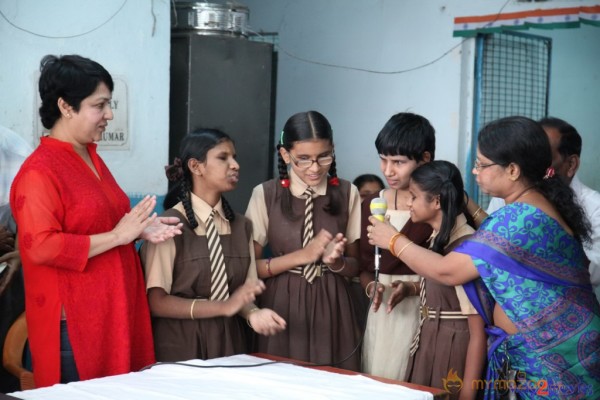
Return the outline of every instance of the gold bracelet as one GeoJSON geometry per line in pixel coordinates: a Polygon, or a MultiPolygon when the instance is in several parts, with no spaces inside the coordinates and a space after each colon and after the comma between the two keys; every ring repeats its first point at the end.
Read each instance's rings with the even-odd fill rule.
{"type": "Polygon", "coordinates": [[[372,296],[369,295],[369,288],[371,284],[375,284],[375,281],[370,281],[372,282],[369,282],[365,288],[365,292],[368,298],[370,299],[372,296]]]}
{"type": "Polygon", "coordinates": [[[394,249],[397,239],[401,237],[402,236],[406,236],[400,232],[395,233],[390,239],[388,248],[391,254],[394,254],[394,249]]]}
{"type": "Polygon", "coordinates": [[[418,295],[418,291],[417,287],[416,282],[412,281],[409,281],[412,283],[414,291],[414,295],[416,296],[418,295]]]}
{"type": "Polygon", "coordinates": [[[254,329],[251,324],[249,320],[250,314],[251,314],[256,311],[258,311],[261,309],[255,306],[253,308],[249,310],[246,317],[247,323],[250,328],[254,329]]]}
{"type": "Polygon", "coordinates": [[[195,303],[198,299],[194,299],[191,304],[190,310],[190,314],[191,320],[195,320],[193,312],[195,303]]]}
{"type": "Polygon", "coordinates": [[[328,267],[330,271],[330,272],[337,273],[341,272],[345,268],[346,264],[346,261],[344,256],[342,256],[343,263],[342,267],[336,270],[334,270],[330,267],[328,267]]]}
{"type": "Polygon", "coordinates": [[[271,264],[272,258],[273,257],[269,257],[266,262],[266,270],[269,276],[269,277],[273,277],[274,275],[271,269],[270,262],[271,264]]]}
{"type": "Polygon", "coordinates": [[[472,215],[473,220],[477,220],[476,219],[481,212],[482,212],[482,208],[480,206],[472,215]]]}
{"type": "Polygon", "coordinates": [[[407,248],[415,242],[410,241],[400,249],[396,255],[397,258],[400,258],[401,255],[406,249],[407,248]]]}

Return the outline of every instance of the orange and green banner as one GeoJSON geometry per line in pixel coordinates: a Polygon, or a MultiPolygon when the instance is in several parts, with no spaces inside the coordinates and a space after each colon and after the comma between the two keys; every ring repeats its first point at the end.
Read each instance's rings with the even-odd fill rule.
{"type": "Polygon", "coordinates": [[[538,9],[518,12],[495,14],[480,16],[458,17],[454,18],[454,31],[453,36],[458,37],[471,37],[481,33],[485,33],[498,32],[506,30],[522,30],[531,28],[550,29],[575,28],[580,26],[580,24],[588,24],[600,27],[600,5],[596,6],[587,6],[563,8],[551,9],[538,9]]]}

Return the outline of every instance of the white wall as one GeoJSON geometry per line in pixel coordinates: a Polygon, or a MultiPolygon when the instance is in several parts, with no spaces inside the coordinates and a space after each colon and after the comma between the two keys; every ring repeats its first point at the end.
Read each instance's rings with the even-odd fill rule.
{"type": "Polygon", "coordinates": [[[28,0],[1,0],[0,10],[7,19],[0,17],[0,124],[20,134],[35,148],[38,135],[34,130],[38,127],[36,103],[40,59],[47,54],[79,54],[99,62],[114,76],[124,77],[128,86],[130,150],[101,150],[101,155],[124,190],[129,193],[144,192],[165,194],[167,187],[163,166],[167,163],[168,151],[170,16],[169,0],[56,0],[50,1],[28,0]],[[71,38],[55,39],[37,36],[14,27],[10,23],[43,36],[79,36],[71,38]],[[97,27],[93,32],[85,33],[97,27]]]}
{"type": "MultiPolygon", "coordinates": [[[[381,71],[405,70],[431,62],[453,48],[448,55],[433,64],[414,71],[398,74],[379,74],[327,67],[299,61],[280,51],[279,56],[275,131],[279,131],[287,118],[296,112],[314,109],[321,111],[329,118],[334,129],[340,176],[350,179],[363,172],[379,172],[374,140],[384,123],[393,113],[404,111],[419,113],[430,119],[437,131],[437,158],[456,162],[464,170],[470,126],[469,84],[472,54],[460,54],[472,50],[468,42],[461,46],[462,39],[452,37],[453,17],[492,14],[500,11],[509,12],[535,8],[564,7],[598,3],[587,1],[550,1],[535,4],[501,0],[242,0],[250,9],[250,24],[253,29],[280,33],[279,40],[283,49],[299,57],[321,62],[381,71]]],[[[100,151],[126,193],[149,192],[164,194],[167,186],[163,168],[168,159],[170,0],[0,0],[0,10],[13,24],[46,36],[73,36],[103,25],[93,32],[69,39],[48,39],[18,30],[0,17],[0,124],[19,133],[33,145],[36,114],[35,104],[37,72],[42,55],[77,53],[101,62],[114,76],[124,76],[128,82],[130,149],[125,151],[100,151]]],[[[565,98],[560,107],[553,99],[550,106],[551,113],[569,120],[585,135],[595,135],[596,123],[589,122],[597,113],[599,86],[590,91],[588,81],[576,83],[566,78],[574,65],[589,70],[597,83],[598,47],[586,48],[571,45],[576,39],[562,36],[555,39],[555,56],[558,47],[566,47],[573,53],[563,59],[553,57],[553,95],[564,91],[554,86],[560,75],[565,87],[578,87],[567,95],[554,97],[565,98]],[[595,55],[595,63],[572,62],[577,52],[595,55]],[[583,112],[580,105],[587,102],[593,110],[583,112]]],[[[585,146],[582,171],[583,180],[600,190],[599,176],[595,172],[597,144],[584,136],[585,146]]],[[[597,36],[599,29],[587,27],[597,36]]]]}
{"type": "Polygon", "coordinates": [[[587,25],[583,25],[578,29],[570,29],[554,31],[535,30],[531,33],[553,38],[549,111],[549,115],[561,118],[572,124],[582,136],[583,144],[581,159],[581,164],[578,175],[583,182],[596,190],[600,190],[600,174],[598,174],[598,149],[600,149],[600,128],[598,122],[598,115],[600,111],[600,28],[587,25]]]}
{"type": "Polygon", "coordinates": [[[250,9],[250,25],[254,31],[278,32],[281,49],[279,54],[276,125],[276,131],[280,130],[288,117],[297,112],[313,109],[323,112],[333,125],[339,175],[351,180],[360,173],[371,172],[379,173],[378,159],[374,145],[375,136],[393,112],[408,111],[422,114],[430,120],[436,129],[437,143],[436,158],[455,162],[464,170],[468,144],[466,139],[470,130],[470,103],[463,99],[471,95],[469,84],[461,86],[461,79],[472,80],[472,48],[468,42],[461,46],[462,38],[452,38],[453,19],[458,16],[468,16],[521,11],[536,8],[556,8],[585,5],[584,1],[556,1],[541,3],[528,3],[500,0],[479,1],[475,0],[368,0],[356,1],[334,0],[244,0],[250,9]],[[406,70],[432,62],[451,49],[449,54],[433,64],[414,71],[397,74],[380,74],[328,67],[300,61],[287,54],[319,62],[380,71],[406,70]],[[471,51],[461,64],[461,51],[471,51]]]}

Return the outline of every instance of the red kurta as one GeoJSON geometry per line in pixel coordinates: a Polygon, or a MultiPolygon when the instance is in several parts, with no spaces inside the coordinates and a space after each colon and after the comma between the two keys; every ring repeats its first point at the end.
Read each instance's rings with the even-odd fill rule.
{"type": "Polygon", "coordinates": [[[99,175],[100,180],[74,150],[71,144],[48,137],[43,137],[39,146],[25,162],[13,182],[10,203],[18,228],[18,236],[25,281],[26,312],[36,387],[48,386],[60,382],[60,332],[61,306],[65,310],[69,335],[79,376],[82,380],[134,371],[154,362],[153,346],[149,313],[140,262],[133,244],[117,247],[89,259],[90,235],[111,231],[130,207],[129,201],[96,151],[96,144],[89,144],[88,151],[99,175]]]}

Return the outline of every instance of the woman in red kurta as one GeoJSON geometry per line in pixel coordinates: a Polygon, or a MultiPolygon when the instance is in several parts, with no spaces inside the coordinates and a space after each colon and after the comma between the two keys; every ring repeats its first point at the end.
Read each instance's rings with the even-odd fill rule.
{"type": "Polygon", "coordinates": [[[23,164],[13,183],[11,194],[11,207],[17,223],[25,283],[26,311],[35,382],[38,387],[79,379],[88,379],[134,371],[154,362],[152,335],[141,267],[133,242],[138,236],[156,243],[181,232],[177,219],[158,219],[152,212],[156,199],[148,196],[130,211],[129,199],[120,188],[96,151],[95,141],[99,140],[109,120],[113,117],[110,105],[113,83],[109,73],[96,62],[77,56],[46,56],[42,61],[39,89],[42,100],[40,114],[51,135],[42,138],[39,146],[23,164]],[[68,336],[73,357],[67,357],[62,339],[68,336]],[[74,363],[75,374],[61,373],[61,367],[74,363]]]}

